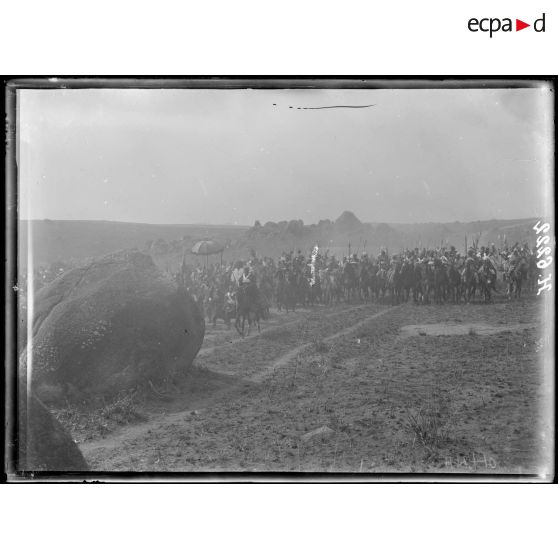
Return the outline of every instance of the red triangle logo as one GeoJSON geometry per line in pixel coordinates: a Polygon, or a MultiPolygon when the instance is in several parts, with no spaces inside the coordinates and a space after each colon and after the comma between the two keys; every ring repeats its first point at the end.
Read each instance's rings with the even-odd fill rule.
{"type": "Polygon", "coordinates": [[[530,27],[530,24],[528,24],[522,21],[523,20],[516,19],[516,31],[519,31],[528,27],[530,27]]]}

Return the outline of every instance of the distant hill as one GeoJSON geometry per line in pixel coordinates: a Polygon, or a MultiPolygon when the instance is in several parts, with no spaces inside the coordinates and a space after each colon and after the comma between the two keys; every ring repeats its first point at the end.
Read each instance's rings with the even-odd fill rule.
{"type": "Polygon", "coordinates": [[[346,231],[344,232],[360,230],[362,227],[362,222],[350,211],[344,211],[337,219],[335,222],[335,227],[340,231],[346,231]]]}
{"type": "Polygon", "coordinates": [[[21,220],[19,224],[19,256],[22,263],[26,261],[30,229],[33,248],[33,257],[36,265],[48,265],[56,261],[71,261],[100,256],[122,249],[135,248],[142,250],[155,246],[155,250],[168,251],[189,247],[199,240],[206,238],[213,238],[226,245],[241,237],[248,227],[229,225],[218,226],[212,225],[159,225],[140,223],[131,223],[107,221],[91,221],[21,220]]]}
{"type": "Polygon", "coordinates": [[[246,244],[258,252],[277,255],[286,250],[301,249],[307,252],[316,244],[324,250],[328,249],[332,253],[347,254],[349,250],[359,252],[366,251],[376,254],[382,247],[392,251],[398,251],[406,248],[423,247],[455,246],[458,251],[464,251],[466,242],[469,247],[474,242],[478,242],[480,246],[494,243],[498,248],[506,242],[511,246],[516,242],[533,244],[535,238],[532,228],[537,219],[494,220],[470,222],[401,224],[397,223],[363,223],[351,211],[344,211],[335,221],[323,220],[317,224],[305,225],[300,221],[269,222],[262,226],[251,227],[245,234],[246,244]]]}
{"type": "MultiPolygon", "coordinates": [[[[162,269],[176,270],[185,251],[189,262],[194,263],[204,262],[205,258],[190,255],[189,250],[199,239],[214,238],[226,247],[223,258],[227,260],[247,259],[253,250],[260,254],[277,257],[285,250],[301,250],[307,253],[317,244],[321,250],[340,255],[347,254],[349,250],[360,253],[364,251],[375,254],[383,247],[392,252],[407,248],[422,247],[454,246],[462,252],[476,240],[481,246],[493,243],[499,248],[504,243],[527,242],[533,246],[535,237],[532,227],[537,219],[494,220],[470,222],[401,224],[397,223],[362,223],[354,213],[346,210],[334,221],[327,219],[315,224],[305,225],[302,220],[256,223],[253,227],[197,225],[158,225],[104,221],[20,221],[19,236],[21,269],[26,266],[28,241],[28,229],[32,231],[33,258],[36,266],[47,266],[60,261],[71,265],[89,258],[101,256],[122,249],[137,248],[151,254],[162,269]]],[[[217,261],[214,255],[209,261],[217,261]]]]}

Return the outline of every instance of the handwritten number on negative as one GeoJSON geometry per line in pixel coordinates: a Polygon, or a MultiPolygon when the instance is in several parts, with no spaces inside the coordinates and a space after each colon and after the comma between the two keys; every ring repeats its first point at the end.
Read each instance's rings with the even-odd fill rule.
{"type": "Polygon", "coordinates": [[[535,230],[535,231],[538,236],[541,232],[545,233],[549,231],[551,226],[547,223],[542,224],[544,225],[540,225],[540,221],[539,221],[533,226],[533,230],[535,230]]]}

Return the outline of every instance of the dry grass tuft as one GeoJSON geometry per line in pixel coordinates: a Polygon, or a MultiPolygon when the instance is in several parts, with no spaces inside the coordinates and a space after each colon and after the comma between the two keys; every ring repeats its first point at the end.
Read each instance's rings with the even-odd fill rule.
{"type": "Polygon", "coordinates": [[[422,446],[431,451],[440,448],[442,444],[449,440],[448,426],[446,424],[440,411],[432,407],[428,407],[419,411],[416,413],[408,412],[405,427],[409,431],[414,435],[414,442],[418,441],[422,446]]]}

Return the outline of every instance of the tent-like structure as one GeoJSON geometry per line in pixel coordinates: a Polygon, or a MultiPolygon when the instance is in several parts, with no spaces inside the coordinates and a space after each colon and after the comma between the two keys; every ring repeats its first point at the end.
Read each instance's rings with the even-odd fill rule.
{"type": "Polygon", "coordinates": [[[191,251],[193,254],[206,256],[206,267],[208,262],[208,256],[215,254],[222,254],[225,248],[218,242],[214,240],[203,240],[198,242],[192,247],[191,251]]]}

